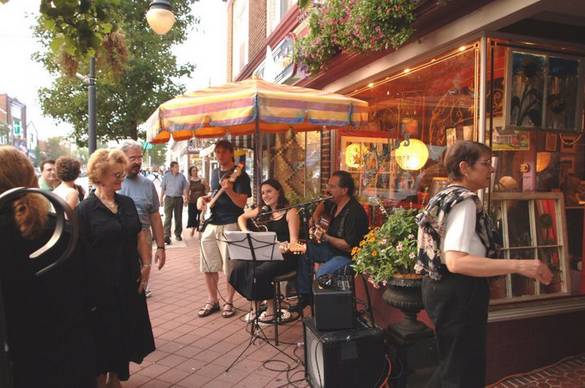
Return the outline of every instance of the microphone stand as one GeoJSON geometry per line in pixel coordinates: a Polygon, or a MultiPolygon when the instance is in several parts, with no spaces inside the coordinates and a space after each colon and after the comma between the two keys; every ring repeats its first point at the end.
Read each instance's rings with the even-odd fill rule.
{"type": "Polygon", "coordinates": [[[333,198],[332,196],[329,196],[325,197],[321,197],[314,200],[299,204],[277,209],[278,210],[272,210],[266,211],[259,213],[257,217],[256,218],[269,215],[276,212],[286,211],[295,208],[305,208],[310,205],[331,199],[333,198]]]}

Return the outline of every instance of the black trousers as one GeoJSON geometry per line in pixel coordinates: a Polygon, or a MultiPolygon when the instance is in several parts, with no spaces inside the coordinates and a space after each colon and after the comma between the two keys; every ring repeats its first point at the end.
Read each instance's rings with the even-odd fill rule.
{"type": "Polygon", "coordinates": [[[439,364],[426,387],[459,387],[466,388],[485,387],[487,318],[489,298],[489,287],[486,279],[447,273],[439,282],[428,278],[423,279],[422,292],[424,306],[435,327],[439,359],[439,364]]]}

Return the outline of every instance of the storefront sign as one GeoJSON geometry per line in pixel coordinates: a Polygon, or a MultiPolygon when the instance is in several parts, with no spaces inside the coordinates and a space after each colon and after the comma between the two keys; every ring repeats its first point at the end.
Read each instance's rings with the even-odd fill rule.
{"type": "Polygon", "coordinates": [[[293,56],[294,42],[291,36],[288,36],[273,49],[268,46],[267,49],[267,57],[253,73],[253,78],[258,78],[275,83],[283,83],[291,77],[294,73],[294,63],[293,56]]]}

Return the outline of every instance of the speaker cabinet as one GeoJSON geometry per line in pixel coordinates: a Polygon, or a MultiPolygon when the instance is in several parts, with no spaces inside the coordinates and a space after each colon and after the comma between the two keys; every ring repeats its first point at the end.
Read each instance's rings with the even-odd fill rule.
{"type": "Polygon", "coordinates": [[[324,289],[319,287],[316,279],[313,284],[313,295],[314,305],[315,325],[318,330],[323,331],[346,329],[351,329],[354,327],[355,315],[355,306],[353,300],[353,293],[350,287],[324,289]]]}
{"type": "Polygon", "coordinates": [[[384,379],[387,373],[387,364],[385,356],[382,332],[379,328],[370,328],[359,322],[355,323],[354,329],[325,332],[317,329],[313,317],[308,317],[303,320],[305,351],[305,376],[312,388],[335,388],[378,387],[384,379]]]}

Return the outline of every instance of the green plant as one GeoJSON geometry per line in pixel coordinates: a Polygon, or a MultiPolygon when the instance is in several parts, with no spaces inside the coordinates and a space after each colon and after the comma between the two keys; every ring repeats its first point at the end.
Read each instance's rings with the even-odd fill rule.
{"type": "Polygon", "coordinates": [[[388,217],[385,223],[380,227],[372,228],[361,241],[359,246],[352,249],[353,267],[357,272],[365,275],[375,284],[384,283],[398,273],[402,274],[413,273],[417,255],[417,242],[416,238],[418,226],[415,221],[416,210],[395,209],[388,217]]]}
{"type": "Polygon", "coordinates": [[[413,30],[412,25],[415,19],[416,2],[409,0],[330,0],[320,7],[313,7],[309,12],[309,32],[307,36],[298,40],[295,45],[295,56],[297,61],[306,65],[311,73],[315,73],[323,69],[329,60],[343,50],[358,53],[383,50],[391,47],[396,48],[405,43],[412,34],[413,30]]]}

